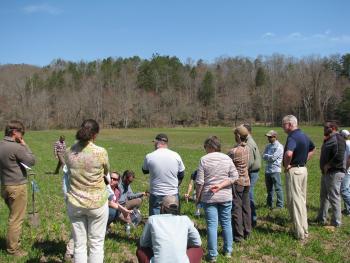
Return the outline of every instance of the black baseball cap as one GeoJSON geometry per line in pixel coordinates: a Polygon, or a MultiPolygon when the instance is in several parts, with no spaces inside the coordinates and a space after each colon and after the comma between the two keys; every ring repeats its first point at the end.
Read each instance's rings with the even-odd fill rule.
{"type": "Polygon", "coordinates": [[[159,141],[168,142],[168,138],[166,134],[161,133],[157,135],[154,140],[157,141],[159,141]]]}

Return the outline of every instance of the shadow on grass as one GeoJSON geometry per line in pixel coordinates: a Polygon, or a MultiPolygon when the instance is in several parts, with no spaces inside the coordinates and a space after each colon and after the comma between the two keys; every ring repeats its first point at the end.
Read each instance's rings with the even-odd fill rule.
{"type": "MultiPolygon", "coordinates": [[[[66,243],[62,240],[57,241],[53,240],[45,240],[41,241],[37,241],[33,244],[33,248],[34,247],[42,252],[43,256],[49,259],[50,260],[45,262],[57,262],[57,260],[55,259],[50,259],[51,257],[58,258],[62,258],[65,253],[66,249],[66,243]]],[[[36,259],[33,259],[32,263],[33,262],[40,262],[36,259]]]]}
{"type": "Polygon", "coordinates": [[[139,243],[139,237],[127,237],[126,235],[122,235],[112,232],[113,233],[108,233],[106,236],[106,238],[113,240],[115,240],[123,242],[130,244],[134,244],[136,247],[139,243]]]}
{"type": "Polygon", "coordinates": [[[0,250],[4,252],[6,254],[7,253],[6,248],[6,239],[2,237],[0,239],[0,250]]]}

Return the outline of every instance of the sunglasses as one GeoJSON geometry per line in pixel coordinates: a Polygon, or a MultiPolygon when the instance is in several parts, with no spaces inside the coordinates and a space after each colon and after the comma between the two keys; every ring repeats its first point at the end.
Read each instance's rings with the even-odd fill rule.
{"type": "Polygon", "coordinates": [[[119,181],[119,178],[115,178],[111,177],[111,180],[119,181]]]}

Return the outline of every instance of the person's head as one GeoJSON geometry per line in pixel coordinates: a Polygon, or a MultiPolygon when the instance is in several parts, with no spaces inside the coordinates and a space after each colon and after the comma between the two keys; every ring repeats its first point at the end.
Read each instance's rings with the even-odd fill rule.
{"type": "Polygon", "coordinates": [[[86,119],[88,120],[84,120],[76,134],[76,139],[81,143],[86,144],[90,141],[91,141],[95,140],[97,135],[99,132],[99,127],[98,123],[95,120],[91,119],[86,119]]]}
{"type": "Polygon", "coordinates": [[[289,133],[293,131],[298,128],[298,123],[297,118],[293,115],[286,115],[282,120],[282,126],[283,130],[287,133],[289,133]]]}
{"type": "Polygon", "coordinates": [[[120,176],[118,172],[116,171],[112,171],[114,172],[111,172],[110,176],[111,180],[110,183],[111,187],[114,187],[118,185],[120,181],[120,176]]]}
{"type": "Polygon", "coordinates": [[[326,121],[324,124],[324,136],[328,136],[333,133],[337,131],[338,129],[338,125],[336,121],[326,121]]]}
{"type": "Polygon", "coordinates": [[[170,214],[177,215],[178,213],[179,203],[177,198],[175,197],[177,196],[165,196],[162,201],[161,206],[160,213],[163,214],[170,214]]]}
{"type": "Polygon", "coordinates": [[[61,143],[65,141],[65,136],[61,135],[59,138],[59,140],[61,143]]]}
{"type": "Polygon", "coordinates": [[[252,133],[252,129],[250,124],[246,123],[244,123],[243,125],[248,131],[250,135],[252,133]]]}
{"type": "Polygon", "coordinates": [[[204,143],[204,149],[205,149],[207,153],[214,152],[220,152],[221,150],[221,144],[219,138],[216,136],[211,136],[205,140],[204,143]]]}
{"type": "Polygon", "coordinates": [[[12,120],[6,125],[5,130],[5,136],[11,137],[14,139],[19,139],[23,137],[25,133],[25,128],[22,122],[16,120],[12,120]]]}
{"type": "Polygon", "coordinates": [[[269,132],[264,135],[267,137],[267,138],[269,142],[270,143],[274,143],[277,139],[277,132],[273,130],[270,130],[269,132]]]}
{"type": "Polygon", "coordinates": [[[235,139],[235,140],[237,143],[246,142],[249,134],[249,130],[243,125],[241,125],[237,127],[232,131],[234,131],[235,139]]]}
{"type": "Polygon", "coordinates": [[[122,176],[122,180],[125,185],[128,185],[132,183],[135,177],[135,173],[131,170],[125,170],[122,176]]]}
{"type": "Polygon", "coordinates": [[[349,140],[350,138],[350,132],[348,130],[344,129],[342,130],[340,131],[342,132],[340,132],[343,137],[347,140],[349,140]]]}
{"type": "Polygon", "coordinates": [[[168,147],[168,138],[166,134],[161,133],[157,135],[154,140],[153,139],[155,149],[161,148],[165,148],[168,147]]]}

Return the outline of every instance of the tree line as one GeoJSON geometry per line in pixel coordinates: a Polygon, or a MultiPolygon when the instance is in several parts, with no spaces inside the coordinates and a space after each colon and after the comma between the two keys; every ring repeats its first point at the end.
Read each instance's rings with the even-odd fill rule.
{"type": "Polygon", "coordinates": [[[77,127],[83,119],[90,118],[96,119],[103,127],[131,128],[142,127],[216,125],[234,125],[243,120],[266,125],[279,125],[283,115],[292,114],[306,124],[317,124],[329,119],[339,120],[342,125],[350,125],[350,54],[326,56],[328,57],[313,56],[298,58],[277,54],[270,56],[259,56],[254,59],[246,57],[220,57],[210,64],[202,60],[181,62],[179,58],[155,54],[149,59],[142,59],[136,56],[128,58],[107,58],[102,60],[73,62],[59,59],[44,67],[37,67],[29,65],[0,65],[0,125],[11,119],[21,119],[32,129],[69,128],[77,127]]]}

